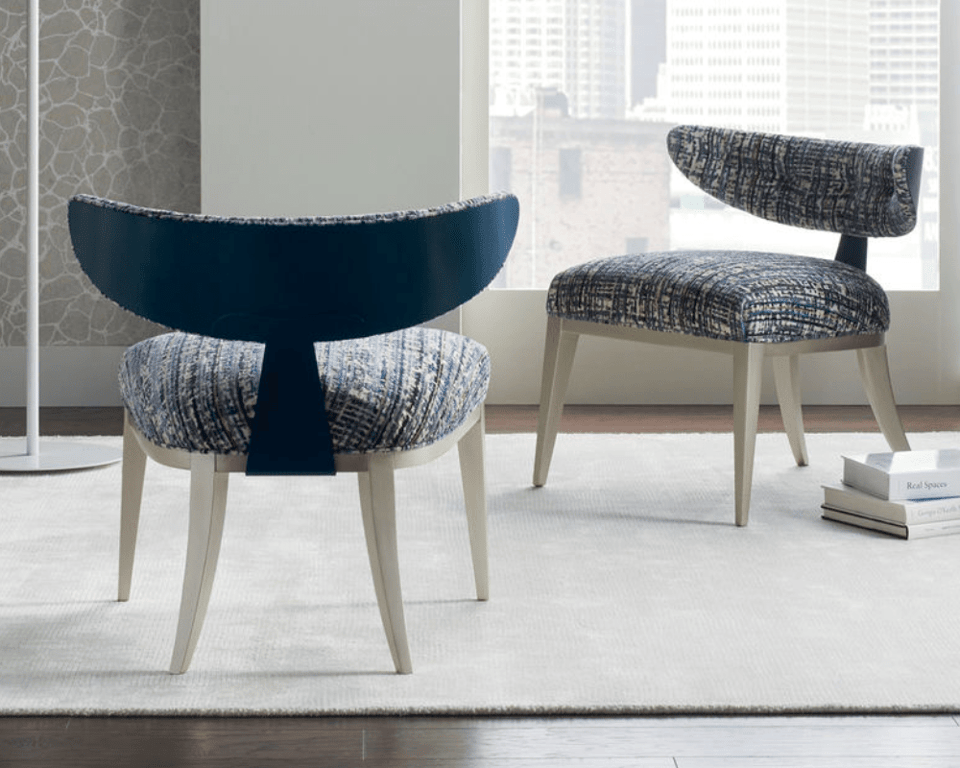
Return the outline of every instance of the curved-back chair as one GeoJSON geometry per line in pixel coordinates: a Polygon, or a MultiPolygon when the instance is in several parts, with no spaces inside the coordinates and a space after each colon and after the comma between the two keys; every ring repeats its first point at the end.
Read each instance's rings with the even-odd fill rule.
{"type": "Polygon", "coordinates": [[[483,474],[483,403],[489,379],[489,356],[481,344],[454,333],[415,326],[455,308],[482,290],[499,271],[511,247],[520,211],[516,198],[502,193],[426,210],[355,216],[304,218],[228,218],[146,209],[82,194],[69,201],[69,225],[75,253],[86,274],[107,297],[138,315],[177,330],[132,345],[124,354],[119,377],[125,415],[120,548],[119,600],[129,599],[146,457],[191,471],[190,520],[184,582],[171,673],[187,671],[203,624],[219,552],[230,471],[258,475],[327,475],[342,471],[358,472],[362,515],[378,603],[396,671],[412,671],[403,615],[396,538],[393,470],[430,461],[457,444],[459,450],[478,599],[487,599],[486,507],[483,474]]]}
{"type": "Polygon", "coordinates": [[[672,128],[666,146],[676,167],[703,190],[727,204],[757,216],[791,226],[835,232],[841,235],[835,259],[766,252],[708,250],[649,253],[603,258],[567,269],[554,277],[546,299],[548,318],[533,485],[545,485],[578,336],[595,335],[726,353],[734,357],[735,520],[738,525],[747,524],[763,359],[771,356],[782,418],[797,464],[808,463],[801,416],[798,364],[800,354],[856,348],[863,385],[883,434],[894,451],[910,449],[893,400],[884,336],[890,324],[889,302],[881,286],[866,273],[867,238],[902,236],[915,227],[923,152],[922,148],[826,140],[689,125],[672,128]]]}

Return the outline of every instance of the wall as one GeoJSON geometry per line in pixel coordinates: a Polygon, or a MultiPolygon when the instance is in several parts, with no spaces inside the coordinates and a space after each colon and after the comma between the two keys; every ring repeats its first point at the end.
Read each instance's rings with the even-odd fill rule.
{"type": "Polygon", "coordinates": [[[405,0],[401,3],[376,0],[271,0],[268,14],[261,0],[202,0],[203,209],[205,213],[231,215],[332,215],[427,207],[458,199],[460,191],[460,0],[405,0]]]}
{"type": "MultiPolygon", "coordinates": [[[[124,346],[157,332],[157,327],[122,310],[101,297],[82,273],[72,253],[66,219],[67,201],[75,193],[97,194],[147,206],[193,211],[200,209],[199,0],[97,0],[41,0],[40,275],[41,401],[43,405],[106,404],[117,403],[115,364],[124,346]]],[[[6,0],[0,10],[0,406],[22,405],[26,259],[24,233],[26,112],[26,0],[6,0]]]]}

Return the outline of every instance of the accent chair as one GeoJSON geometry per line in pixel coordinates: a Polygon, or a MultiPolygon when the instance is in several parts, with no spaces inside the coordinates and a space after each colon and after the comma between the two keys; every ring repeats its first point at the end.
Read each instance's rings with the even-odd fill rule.
{"type": "Polygon", "coordinates": [[[864,389],[883,433],[892,450],[910,449],[896,409],[884,337],[891,323],[886,292],[866,271],[867,238],[903,236],[915,228],[923,149],[913,146],[890,146],[684,125],[669,130],[666,149],[677,168],[697,186],[725,204],[779,224],[840,234],[835,259],[789,253],[790,229],[783,229],[785,252],[773,253],[746,249],[654,252],[601,258],[566,269],[553,278],[546,301],[547,324],[533,484],[545,485],[579,336],[590,335],[725,353],[733,356],[735,524],[747,525],[763,362],[771,358],[783,422],[797,465],[807,465],[798,374],[801,354],[856,349],[864,389]]]}
{"type": "Polygon", "coordinates": [[[511,247],[519,215],[517,198],[501,193],[425,210],[342,217],[288,218],[228,218],[148,209],[82,194],[69,201],[69,224],[75,252],[86,274],[105,295],[130,311],[175,330],[134,344],[124,354],[119,376],[124,415],[118,600],[129,599],[147,458],[190,471],[189,532],[180,610],[170,672],[187,671],[200,634],[213,585],[224,522],[229,472],[251,475],[325,475],[356,471],[369,560],[381,616],[396,672],[412,672],[401,593],[395,515],[394,470],[430,461],[458,446],[477,597],[488,599],[483,407],[490,374],[490,359],[483,345],[456,333],[419,326],[465,302],[484,288],[499,271],[511,247]]]}

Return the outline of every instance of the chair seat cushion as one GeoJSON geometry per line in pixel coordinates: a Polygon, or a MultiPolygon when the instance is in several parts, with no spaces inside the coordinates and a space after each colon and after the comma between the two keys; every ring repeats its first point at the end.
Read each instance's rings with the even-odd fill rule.
{"type": "Polygon", "coordinates": [[[862,270],[840,262],[807,256],[735,251],[675,251],[605,258],[572,267],[555,276],[548,292],[547,313],[561,318],[753,343],[778,343],[852,335],[883,333],[888,329],[890,316],[887,297],[880,285],[862,270]]]}
{"type": "MultiPolygon", "coordinates": [[[[318,368],[325,391],[325,401],[335,454],[407,450],[428,445],[453,432],[486,397],[490,367],[489,356],[483,345],[457,334],[433,329],[415,328],[367,338],[315,344],[318,368]]],[[[165,447],[205,453],[242,454],[247,452],[258,389],[264,346],[254,342],[230,341],[177,332],[146,339],[126,350],[120,370],[120,394],[134,426],[152,443],[165,447]]]]}

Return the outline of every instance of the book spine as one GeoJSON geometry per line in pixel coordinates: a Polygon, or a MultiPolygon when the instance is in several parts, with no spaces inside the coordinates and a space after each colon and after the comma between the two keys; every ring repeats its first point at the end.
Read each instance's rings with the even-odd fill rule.
{"type": "Polygon", "coordinates": [[[859,514],[903,524],[914,524],[945,520],[960,519],[960,497],[914,501],[887,501],[851,488],[843,489],[824,486],[824,501],[833,507],[859,514]]]}
{"type": "Polygon", "coordinates": [[[890,499],[900,499],[904,500],[947,497],[960,495],[960,478],[952,473],[948,475],[933,473],[922,473],[922,474],[903,476],[894,476],[890,478],[890,499]]]}
{"type": "Polygon", "coordinates": [[[930,537],[954,534],[960,533],[960,521],[941,521],[907,526],[907,539],[929,538],[930,537]]]}
{"type": "Polygon", "coordinates": [[[826,504],[821,506],[822,518],[869,530],[872,530],[892,535],[899,538],[912,539],[926,538],[960,533],[960,520],[954,520],[922,523],[911,525],[906,525],[890,521],[846,511],[826,504]]]}
{"type": "Polygon", "coordinates": [[[942,503],[932,502],[925,502],[920,504],[904,503],[904,522],[908,525],[954,520],[960,520],[960,498],[942,501],[942,503]]]}

